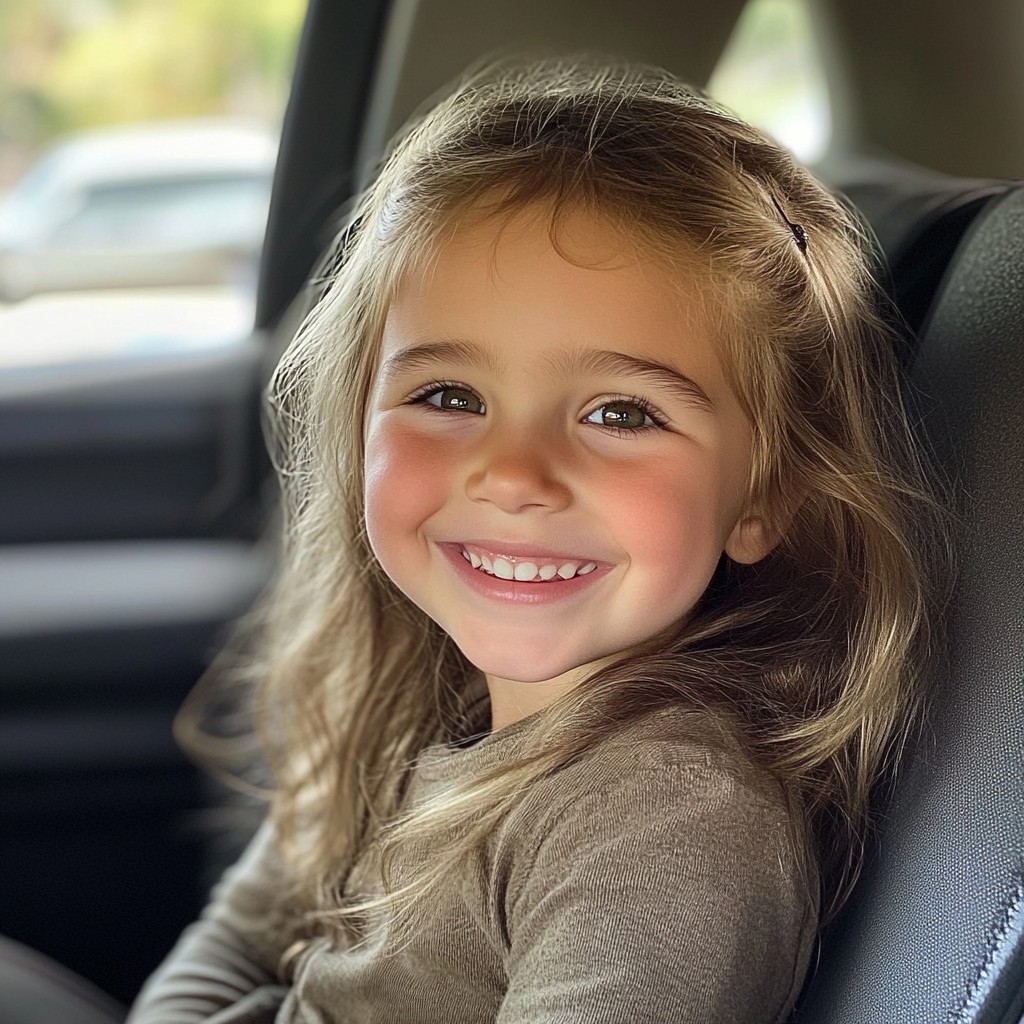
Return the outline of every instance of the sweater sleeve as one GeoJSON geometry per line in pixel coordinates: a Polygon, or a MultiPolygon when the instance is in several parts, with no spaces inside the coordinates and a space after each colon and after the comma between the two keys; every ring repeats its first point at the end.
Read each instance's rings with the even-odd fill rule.
{"type": "Polygon", "coordinates": [[[285,991],[276,985],[276,965],[290,943],[286,908],[282,904],[282,895],[287,889],[285,873],[277,854],[270,825],[264,823],[237,864],[226,873],[199,921],[187,928],[167,958],[147,982],[129,1014],[127,1024],[197,1024],[208,1021],[240,1024],[272,1019],[285,991]]]}
{"type": "Polygon", "coordinates": [[[510,874],[506,898],[509,985],[497,1019],[500,1024],[593,1024],[629,1021],[633,1024],[773,1024],[786,1019],[802,982],[818,922],[813,870],[809,870],[776,784],[720,763],[705,751],[702,756],[683,763],[607,765],[570,782],[579,789],[557,818],[541,821],[535,857],[529,867],[510,874]]]}

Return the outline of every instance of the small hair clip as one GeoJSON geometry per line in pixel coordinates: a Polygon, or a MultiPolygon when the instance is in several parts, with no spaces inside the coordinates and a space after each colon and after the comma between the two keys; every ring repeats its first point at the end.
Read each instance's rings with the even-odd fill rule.
{"type": "Polygon", "coordinates": [[[773,196],[772,201],[776,208],[780,216],[787,225],[791,231],[799,249],[802,253],[806,254],[808,245],[808,238],[807,233],[803,226],[789,220],[779,203],[773,196]]]}

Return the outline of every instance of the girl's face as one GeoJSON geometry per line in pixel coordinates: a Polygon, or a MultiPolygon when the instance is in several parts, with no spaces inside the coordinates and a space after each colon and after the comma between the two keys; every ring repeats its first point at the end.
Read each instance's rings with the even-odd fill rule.
{"type": "Polygon", "coordinates": [[[609,224],[583,214],[569,217],[559,229],[559,254],[551,244],[548,217],[531,210],[503,224],[491,221],[460,228],[429,265],[406,276],[386,319],[379,372],[366,417],[366,517],[371,547],[393,583],[449,633],[467,658],[488,676],[496,729],[547,705],[577,681],[580,669],[628,649],[686,616],[703,593],[724,550],[736,561],[754,562],[768,550],[760,520],[743,506],[751,459],[751,428],[723,373],[712,338],[697,313],[697,284],[642,256],[609,224]]]}

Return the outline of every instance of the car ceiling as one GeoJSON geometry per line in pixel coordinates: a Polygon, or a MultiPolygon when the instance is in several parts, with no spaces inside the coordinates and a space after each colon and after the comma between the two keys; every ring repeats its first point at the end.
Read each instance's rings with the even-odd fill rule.
{"type": "Polygon", "coordinates": [[[846,145],[861,151],[880,150],[928,168],[963,177],[1018,178],[1024,176],[1024,61],[1020,58],[1024,32],[1024,4],[1014,0],[814,0],[819,22],[828,47],[827,60],[831,91],[844,109],[846,145]]]}

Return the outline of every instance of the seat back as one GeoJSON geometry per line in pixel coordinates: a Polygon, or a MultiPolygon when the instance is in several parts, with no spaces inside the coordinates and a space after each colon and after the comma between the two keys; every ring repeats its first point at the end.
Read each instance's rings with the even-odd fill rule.
{"type": "Polygon", "coordinates": [[[1020,1024],[1024,1019],[1024,187],[1015,187],[985,206],[959,245],[923,327],[910,378],[924,404],[924,428],[939,463],[952,480],[957,498],[958,577],[948,613],[946,665],[932,681],[927,717],[916,745],[906,756],[864,876],[844,914],[824,940],[820,964],[808,984],[794,1020],[811,1024],[1020,1024]]]}

